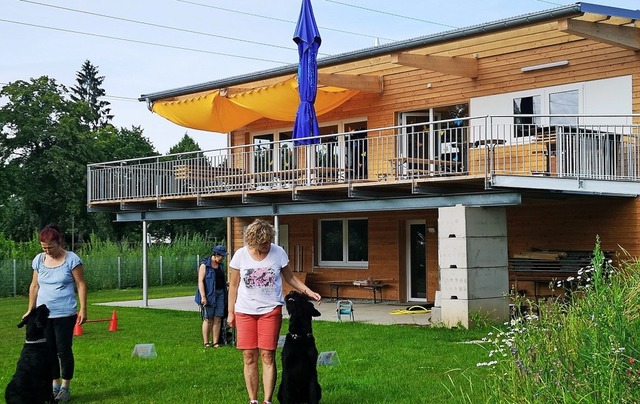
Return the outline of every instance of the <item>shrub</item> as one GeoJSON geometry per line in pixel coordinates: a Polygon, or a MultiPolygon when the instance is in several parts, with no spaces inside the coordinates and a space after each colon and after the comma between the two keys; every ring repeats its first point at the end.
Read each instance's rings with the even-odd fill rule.
{"type": "Polygon", "coordinates": [[[581,270],[576,278],[570,280],[573,286],[567,298],[538,304],[527,302],[535,314],[514,317],[509,323],[506,331],[498,331],[488,337],[493,349],[489,353],[489,361],[477,365],[487,367],[489,373],[484,386],[491,402],[553,403],[558,402],[614,402],[618,403],[635,402],[640,395],[640,357],[638,339],[640,328],[640,311],[638,307],[640,288],[640,279],[637,262],[626,262],[621,270],[617,270],[604,257],[597,239],[591,266],[581,270]]]}

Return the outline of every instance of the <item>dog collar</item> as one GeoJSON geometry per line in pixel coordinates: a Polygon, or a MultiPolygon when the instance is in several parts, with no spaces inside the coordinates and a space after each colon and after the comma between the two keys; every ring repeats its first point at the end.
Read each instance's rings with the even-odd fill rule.
{"type": "Polygon", "coordinates": [[[48,342],[46,338],[43,338],[38,340],[32,341],[25,340],[25,344],[36,344],[48,342]]]}
{"type": "Polygon", "coordinates": [[[304,335],[295,334],[289,333],[290,336],[294,339],[296,339],[304,337],[310,338],[314,336],[313,335],[312,333],[308,333],[304,335]]]}

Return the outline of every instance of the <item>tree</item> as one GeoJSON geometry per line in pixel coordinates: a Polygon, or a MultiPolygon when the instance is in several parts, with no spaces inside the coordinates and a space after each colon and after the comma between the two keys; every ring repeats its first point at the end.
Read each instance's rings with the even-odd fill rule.
{"type": "Polygon", "coordinates": [[[179,142],[179,143],[171,147],[168,154],[173,154],[189,152],[201,151],[200,146],[196,143],[194,139],[190,137],[186,132],[183,137],[179,142]]]}
{"type": "MultiPolygon", "coordinates": [[[[46,76],[28,82],[18,81],[5,86],[0,92],[0,97],[5,97],[9,100],[0,110],[0,165],[6,190],[3,202],[8,207],[24,207],[11,213],[11,220],[22,219],[22,223],[35,224],[40,227],[54,221],[64,227],[73,215],[86,216],[86,166],[89,156],[91,137],[86,127],[80,123],[92,115],[87,104],[69,101],[67,89],[46,76]]],[[[6,221],[3,226],[5,235],[21,240],[29,239],[33,234],[26,229],[7,226],[6,221]]]]}
{"type": "Polygon", "coordinates": [[[13,240],[29,240],[38,229],[51,222],[58,223],[67,233],[76,228],[79,240],[95,231],[118,238],[135,227],[114,224],[112,218],[106,219],[103,214],[88,213],[86,208],[87,194],[86,166],[90,163],[151,156],[156,153],[150,141],[144,137],[140,127],[118,129],[110,125],[92,130],[85,124],[93,114],[87,102],[71,100],[67,88],[44,76],[29,82],[18,81],[1,88],[0,97],[5,97],[8,101],[0,110],[0,178],[2,182],[0,189],[0,204],[3,208],[0,214],[0,231],[13,240]]]}
{"type": "Polygon", "coordinates": [[[99,99],[105,96],[105,91],[102,87],[105,77],[103,76],[98,76],[98,67],[91,64],[90,60],[86,60],[76,75],[76,80],[77,84],[71,88],[71,99],[76,102],[86,102],[89,106],[91,110],[91,118],[86,122],[92,130],[97,128],[109,126],[114,115],[110,115],[111,109],[109,108],[110,102],[99,99]]]}

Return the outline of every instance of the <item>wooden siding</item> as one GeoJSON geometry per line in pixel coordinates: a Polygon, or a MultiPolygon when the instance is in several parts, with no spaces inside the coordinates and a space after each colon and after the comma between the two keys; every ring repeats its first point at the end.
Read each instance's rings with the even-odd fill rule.
{"type": "MultiPolygon", "coordinates": [[[[366,117],[369,129],[396,125],[398,113],[465,103],[477,97],[627,75],[632,75],[632,111],[640,114],[640,53],[566,34],[558,30],[556,21],[477,36],[415,50],[410,53],[446,56],[478,57],[478,78],[474,79],[405,67],[389,68],[387,55],[366,61],[323,68],[322,73],[342,73],[383,75],[384,94],[360,93],[338,108],[319,117],[319,123],[366,117]],[[521,67],[559,60],[569,60],[567,67],[524,73],[520,71],[521,67]]],[[[507,208],[509,254],[528,251],[534,248],[558,250],[591,250],[597,234],[601,237],[603,249],[620,252],[623,247],[633,256],[640,256],[640,203],[634,199],[566,196],[556,200],[527,200],[523,205],[507,208]]],[[[367,269],[321,268],[313,263],[318,215],[280,217],[280,223],[289,225],[289,244],[291,252],[297,246],[301,247],[303,271],[308,273],[307,282],[324,296],[329,296],[329,288],[322,280],[388,279],[391,286],[383,291],[384,299],[406,301],[405,240],[406,220],[426,220],[427,224],[437,223],[437,209],[379,215],[369,214],[369,264],[367,269]]],[[[438,288],[438,263],[437,234],[427,233],[427,262],[428,300],[432,301],[438,288]]],[[[291,122],[276,122],[262,119],[232,133],[232,145],[249,144],[251,132],[293,127],[291,122]]],[[[545,150],[528,150],[527,164],[546,167],[545,150]]],[[[242,245],[241,228],[251,220],[235,218],[233,231],[234,245],[242,245]]],[[[352,298],[371,298],[371,291],[349,287],[345,292],[352,298]]],[[[486,149],[475,149],[469,153],[485,153],[486,149]]],[[[497,159],[497,168],[506,161],[497,159]]]]}
{"type": "MultiPolygon", "coordinates": [[[[596,237],[600,237],[602,250],[619,253],[618,261],[625,259],[625,251],[634,256],[640,256],[639,240],[640,236],[640,203],[631,199],[578,198],[574,200],[542,201],[507,208],[508,228],[508,256],[539,249],[558,251],[591,251],[595,245],[596,237]]],[[[319,215],[284,216],[279,219],[280,223],[289,225],[290,260],[292,267],[296,261],[295,251],[303,251],[301,272],[307,273],[306,283],[327,298],[331,293],[327,281],[350,281],[364,279],[383,279],[389,286],[382,291],[384,300],[406,301],[406,280],[405,240],[406,224],[408,220],[424,220],[428,227],[437,227],[437,209],[407,212],[396,212],[392,215],[369,215],[369,265],[365,269],[320,267],[314,261],[315,237],[319,215]]],[[[433,302],[438,285],[438,233],[427,233],[427,299],[433,302]]],[[[342,291],[342,295],[352,298],[371,299],[371,291],[359,288],[349,288],[342,291]]],[[[234,238],[242,240],[241,229],[253,219],[239,218],[234,220],[234,238]]],[[[338,215],[333,217],[353,217],[353,215],[338,215]]],[[[519,289],[529,289],[525,283],[519,289]]],[[[236,244],[233,250],[239,248],[241,244],[236,244]]]]}

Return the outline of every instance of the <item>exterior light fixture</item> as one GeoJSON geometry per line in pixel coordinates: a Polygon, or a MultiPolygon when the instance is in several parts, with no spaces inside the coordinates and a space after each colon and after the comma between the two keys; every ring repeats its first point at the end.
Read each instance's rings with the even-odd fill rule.
{"type": "Polygon", "coordinates": [[[546,69],[559,67],[568,65],[570,63],[566,60],[561,61],[547,63],[523,67],[521,69],[522,72],[528,72],[546,69]]]}

